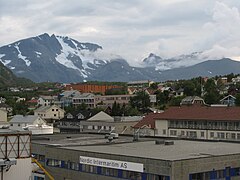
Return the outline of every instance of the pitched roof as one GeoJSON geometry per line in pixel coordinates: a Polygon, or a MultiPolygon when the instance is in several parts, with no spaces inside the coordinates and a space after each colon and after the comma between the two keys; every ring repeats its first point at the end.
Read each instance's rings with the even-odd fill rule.
{"type": "Polygon", "coordinates": [[[134,128],[143,128],[144,126],[148,126],[149,128],[154,129],[155,127],[155,119],[154,119],[157,115],[159,113],[151,113],[146,116],[140,121],[135,125],[134,124],[134,128]]]}
{"type": "Polygon", "coordinates": [[[59,108],[57,109],[65,111],[59,107],[55,105],[50,105],[48,106],[41,106],[33,111],[38,112],[45,112],[51,108],[54,107],[59,108]]]}
{"type": "Polygon", "coordinates": [[[69,91],[65,91],[60,94],[61,96],[68,97],[70,96],[73,97],[76,95],[80,94],[80,92],[76,90],[67,90],[69,91]]]}
{"type": "Polygon", "coordinates": [[[115,119],[104,112],[102,111],[98,113],[87,120],[88,121],[100,121],[107,122],[105,121],[109,122],[113,122],[114,120],[115,119]]]}
{"type": "Polygon", "coordinates": [[[235,99],[237,98],[231,95],[227,95],[229,96],[225,96],[222,100],[221,98],[220,102],[230,98],[235,99]]]}
{"type": "Polygon", "coordinates": [[[42,95],[39,97],[45,100],[54,100],[54,96],[48,96],[42,95]]]}
{"type": "Polygon", "coordinates": [[[32,99],[28,101],[26,102],[28,103],[38,103],[38,100],[36,99],[32,99]]]}
{"type": "Polygon", "coordinates": [[[134,128],[139,128],[145,125],[149,125],[152,127],[150,128],[155,128],[155,120],[188,120],[195,121],[199,120],[212,121],[240,121],[240,107],[216,107],[196,106],[184,106],[182,107],[171,107],[162,113],[152,113],[148,115],[141,121],[134,126],[134,128]]]}
{"type": "Polygon", "coordinates": [[[33,115],[31,115],[25,116],[21,115],[15,115],[10,121],[10,123],[32,123],[40,117],[33,115]]]}
{"type": "Polygon", "coordinates": [[[81,111],[77,111],[69,113],[66,114],[63,119],[59,120],[62,121],[76,121],[85,120],[91,117],[96,114],[93,110],[79,110],[81,111]],[[84,117],[84,119],[78,119],[78,117],[76,117],[80,114],[82,114],[84,117]],[[74,118],[67,118],[67,117],[70,113],[73,117],[74,118]]]}
{"type": "Polygon", "coordinates": [[[181,120],[185,119],[190,120],[211,120],[230,121],[240,121],[240,107],[210,107],[202,106],[197,107],[191,106],[193,107],[174,107],[170,108],[163,113],[158,115],[158,117],[156,118],[163,119],[176,119],[181,120]]]}
{"type": "Polygon", "coordinates": [[[183,105],[188,105],[193,104],[195,100],[200,100],[204,102],[204,104],[205,104],[204,100],[200,97],[196,96],[188,96],[183,99],[182,100],[180,104],[183,105]]]}

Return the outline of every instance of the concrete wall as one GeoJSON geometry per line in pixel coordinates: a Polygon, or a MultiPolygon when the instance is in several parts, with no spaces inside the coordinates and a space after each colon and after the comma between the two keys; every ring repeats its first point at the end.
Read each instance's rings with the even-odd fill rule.
{"type": "MultiPolygon", "coordinates": [[[[229,155],[218,157],[199,158],[195,159],[178,161],[173,162],[172,165],[172,175],[171,179],[184,180],[190,179],[189,178],[189,174],[201,172],[206,172],[214,170],[222,170],[226,168],[227,167],[240,167],[240,154],[238,155],[229,155]]],[[[238,177],[231,177],[232,180],[237,179],[239,179],[239,175],[238,177]]]]}
{"type": "Polygon", "coordinates": [[[16,165],[12,165],[8,171],[4,170],[3,177],[4,180],[29,180],[31,177],[32,171],[32,167],[31,158],[27,158],[23,159],[17,159],[17,163],[16,165]]]}
{"type": "Polygon", "coordinates": [[[7,122],[7,111],[0,109],[0,121],[5,122],[7,122]]]}
{"type": "MultiPolygon", "coordinates": [[[[159,160],[155,159],[147,158],[143,158],[128,156],[115,155],[100,153],[89,152],[74,150],[70,150],[47,146],[45,149],[44,145],[33,144],[32,153],[46,154],[46,158],[72,162],[79,163],[79,157],[83,156],[114,160],[131,162],[140,163],[144,165],[144,171],[145,173],[162,175],[169,176],[171,180],[189,180],[189,174],[191,174],[203,172],[207,172],[215,170],[223,170],[227,167],[235,168],[236,167],[240,167],[240,154],[232,155],[217,156],[205,157],[197,157],[197,154],[195,159],[186,159],[174,161],[159,160]]],[[[55,178],[59,180],[70,179],[75,180],[79,179],[98,180],[113,180],[118,178],[82,172],[63,168],[46,166],[46,168],[50,174],[52,174],[55,178]]],[[[239,179],[240,176],[236,177],[231,177],[232,180],[239,179]]]]}
{"type": "Polygon", "coordinates": [[[159,136],[167,136],[165,137],[169,136],[168,131],[168,121],[166,120],[156,120],[155,122],[156,130],[156,134],[154,135],[159,136]],[[165,129],[166,134],[163,134],[163,132],[165,129]]]}
{"type": "MultiPolygon", "coordinates": [[[[144,171],[148,173],[165,175],[169,175],[171,167],[170,163],[167,161],[155,160],[143,158],[125,156],[117,155],[112,155],[108,154],[98,153],[79,151],[69,150],[58,148],[51,147],[47,147],[45,148],[46,152],[46,158],[53,159],[75,162],[75,163],[79,163],[80,157],[81,156],[93,157],[106,159],[110,159],[114,160],[131,162],[140,163],[144,164],[144,171]]],[[[87,173],[72,170],[68,170],[63,168],[58,168],[54,167],[46,166],[46,168],[50,174],[52,174],[55,178],[56,179],[60,180],[69,179],[76,180],[80,179],[95,180],[115,180],[119,178],[87,173]]],[[[42,145],[42,147],[38,145],[36,146],[34,145],[32,150],[34,154],[37,150],[37,152],[42,153],[44,150],[42,145]]]]}

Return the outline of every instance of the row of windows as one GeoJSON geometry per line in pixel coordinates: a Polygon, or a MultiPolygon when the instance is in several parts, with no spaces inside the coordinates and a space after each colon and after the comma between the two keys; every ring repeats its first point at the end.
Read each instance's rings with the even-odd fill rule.
{"type": "Polygon", "coordinates": [[[94,102],[94,99],[73,99],[73,103],[82,103],[85,102],[83,103],[90,102],[94,102]]]}
{"type": "Polygon", "coordinates": [[[218,179],[226,179],[224,178],[229,177],[240,176],[240,167],[234,168],[226,167],[226,169],[219,170],[215,170],[207,172],[203,172],[199,173],[191,174],[190,177],[191,180],[207,180],[211,179],[209,180],[218,179]]]}
{"type": "Polygon", "coordinates": [[[169,127],[174,128],[180,128],[197,129],[212,129],[229,130],[240,130],[240,122],[217,122],[209,121],[211,122],[197,121],[170,121],[169,127]]]}
{"type": "MultiPolygon", "coordinates": [[[[210,138],[225,139],[240,140],[240,133],[220,132],[210,132],[210,138]]],[[[179,136],[177,135],[184,136],[193,138],[197,138],[197,131],[181,131],[179,135],[177,132],[177,130],[170,130],[170,136],[179,136]]],[[[200,135],[201,138],[205,138],[205,134],[206,135],[204,131],[202,131],[201,130],[200,135]]],[[[166,134],[166,130],[163,130],[163,134],[166,134]]]]}
{"type": "Polygon", "coordinates": [[[46,163],[48,167],[49,166],[54,167],[65,168],[73,170],[78,171],[89,173],[97,174],[106,176],[119,177],[117,178],[136,180],[169,180],[171,179],[167,176],[166,176],[151,174],[137,172],[122,170],[115,169],[89,165],[74,163],[75,162],[56,160],[52,159],[48,159],[46,163]]]}

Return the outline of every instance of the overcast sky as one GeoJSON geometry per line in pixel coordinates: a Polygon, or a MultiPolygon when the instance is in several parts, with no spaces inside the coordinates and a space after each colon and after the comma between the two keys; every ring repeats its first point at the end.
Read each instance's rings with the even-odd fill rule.
{"type": "Polygon", "coordinates": [[[0,46],[5,45],[23,38],[34,36],[45,33],[68,36],[81,42],[92,42],[101,45],[107,52],[120,55],[125,58],[133,65],[147,56],[152,52],[163,57],[171,57],[182,54],[186,54],[197,51],[202,51],[207,55],[213,57],[224,57],[240,56],[240,0],[66,0],[0,0],[0,46]]]}

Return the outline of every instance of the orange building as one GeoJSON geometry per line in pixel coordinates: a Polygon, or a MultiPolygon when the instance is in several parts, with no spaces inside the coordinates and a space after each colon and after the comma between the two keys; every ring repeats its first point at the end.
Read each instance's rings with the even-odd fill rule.
{"type": "Polygon", "coordinates": [[[105,94],[106,90],[110,89],[114,89],[123,88],[122,86],[112,85],[103,85],[87,84],[68,84],[70,85],[66,85],[65,90],[77,90],[81,92],[82,93],[96,93],[105,94]]]}

